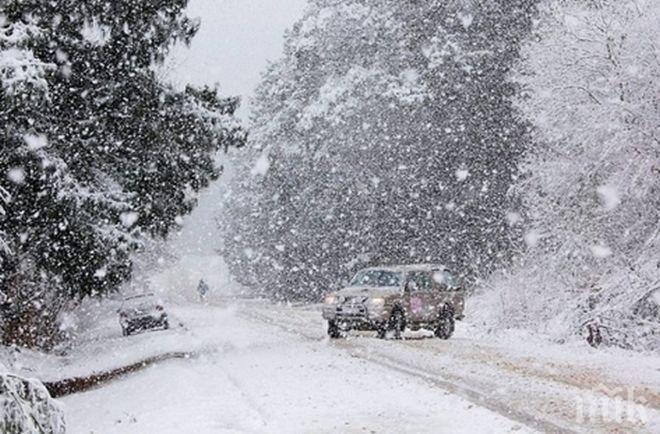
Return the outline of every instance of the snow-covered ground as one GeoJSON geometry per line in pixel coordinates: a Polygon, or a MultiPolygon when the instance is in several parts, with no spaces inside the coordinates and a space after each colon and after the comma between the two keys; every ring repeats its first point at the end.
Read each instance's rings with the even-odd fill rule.
{"type": "Polygon", "coordinates": [[[182,351],[193,353],[193,358],[165,361],[92,390],[63,398],[70,433],[295,432],[548,432],[660,432],[660,356],[605,349],[599,350],[576,344],[557,345],[529,335],[503,335],[492,338],[476,334],[469,324],[459,324],[456,335],[447,342],[428,337],[423,333],[408,334],[403,341],[379,340],[368,334],[353,334],[344,340],[328,340],[318,306],[275,305],[259,300],[217,298],[208,305],[181,301],[169,309],[178,326],[173,329],[122,338],[113,310],[107,309],[106,319],[94,328],[82,332],[65,356],[45,356],[24,353],[14,357],[12,370],[50,380],[93,373],[117,367],[165,352],[182,351]]]}
{"type": "MultiPolygon", "coordinates": [[[[333,347],[342,349],[352,356],[427,381],[439,389],[449,391],[518,421],[526,426],[547,432],[660,432],[660,355],[629,352],[613,349],[594,349],[582,343],[559,345],[528,334],[503,333],[499,336],[486,336],[477,333],[470,324],[459,323],[454,337],[447,341],[428,338],[422,333],[408,335],[404,341],[381,341],[368,334],[334,342],[333,347]]],[[[244,308],[244,314],[311,340],[323,339],[323,325],[316,307],[273,308],[257,304],[244,308]]]]}
{"type": "Polygon", "coordinates": [[[480,334],[468,323],[459,323],[455,336],[447,341],[430,338],[424,332],[408,333],[403,341],[379,340],[369,333],[353,334],[342,340],[328,340],[318,306],[276,305],[260,300],[226,298],[217,293],[205,304],[186,302],[180,295],[167,305],[173,329],[122,337],[112,301],[94,309],[97,321],[79,328],[74,340],[58,354],[45,355],[25,350],[0,354],[9,371],[47,381],[90,375],[129,365],[151,357],[174,352],[190,353],[192,358],[164,361],[91,390],[62,398],[70,433],[290,432],[368,431],[449,432],[660,432],[660,355],[609,349],[593,349],[579,342],[559,345],[531,335],[502,334],[491,336],[480,334]]]}
{"type": "Polygon", "coordinates": [[[150,432],[164,433],[273,432],[490,432],[531,431],[518,423],[438,387],[421,378],[416,378],[350,354],[325,339],[308,339],[251,317],[252,311],[248,304],[234,308],[216,307],[189,307],[177,309],[178,314],[190,325],[191,335],[214,344],[216,350],[207,352],[192,360],[168,362],[97,389],[63,399],[67,413],[69,428],[71,433],[127,433],[150,432]]]}

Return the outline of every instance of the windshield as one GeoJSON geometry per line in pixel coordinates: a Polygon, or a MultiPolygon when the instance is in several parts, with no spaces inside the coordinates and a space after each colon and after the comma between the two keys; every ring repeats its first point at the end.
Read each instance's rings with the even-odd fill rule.
{"type": "Polygon", "coordinates": [[[151,294],[143,294],[145,295],[140,295],[129,297],[123,300],[122,305],[127,306],[136,306],[149,304],[153,304],[157,302],[155,295],[151,294]]]}
{"type": "Polygon", "coordinates": [[[400,272],[384,270],[362,270],[356,274],[350,283],[351,286],[368,286],[387,287],[400,286],[402,281],[402,273],[400,272]]]}
{"type": "Polygon", "coordinates": [[[445,285],[450,288],[454,288],[458,287],[458,283],[455,277],[447,270],[441,270],[443,271],[438,271],[433,274],[433,278],[438,284],[445,285]]]}

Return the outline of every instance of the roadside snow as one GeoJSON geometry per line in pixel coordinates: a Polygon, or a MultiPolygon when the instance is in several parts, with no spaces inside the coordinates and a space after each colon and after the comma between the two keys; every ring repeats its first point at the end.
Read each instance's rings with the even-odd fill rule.
{"type": "Polygon", "coordinates": [[[325,340],[309,341],[262,323],[250,321],[230,309],[207,307],[188,307],[177,310],[200,340],[213,344],[216,352],[207,352],[195,360],[167,362],[96,390],[64,398],[70,433],[124,433],[147,432],[169,433],[268,432],[439,432],[530,432],[514,422],[422,381],[348,355],[325,340]]]}
{"type": "Polygon", "coordinates": [[[340,340],[329,340],[317,305],[272,304],[258,300],[217,298],[212,305],[182,302],[167,307],[176,329],[122,338],[112,303],[104,303],[105,314],[95,322],[82,326],[65,355],[46,355],[24,351],[3,353],[1,358],[13,373],[49,380],[93,374],[169,352],[189,352],[194,357],[163,362],[86,392],[63,398],[70,433],[199,432],[328,432],[332,431],[421,432],[496,432],[540,430],[657,432],[660,422],[660,383],[658,355],[634,353],[616,349],[596,350],[581,343],[554,344],[541,337],[522,332],[484,335],[472,324],[460,322],[454,337],[445,342],[425,332],[407,333],[404,341],[381,340],[359,333],[340,340]],[[617,399],[630,392],[645,405],[644,420],[582,420],[577,402],[616,405],[617,399]]]}

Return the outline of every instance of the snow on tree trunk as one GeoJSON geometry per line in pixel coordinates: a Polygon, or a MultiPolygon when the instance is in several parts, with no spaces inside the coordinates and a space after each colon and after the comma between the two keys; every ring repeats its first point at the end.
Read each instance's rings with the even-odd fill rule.
{"type": "MultiPolygon", "coordinates": [[[[5,208],[10,201],[11,198],[9,194],[4,188],[0,187],[0,215],[5,215],[6,213],[5,208]]],[[[0,265],[2,262],[2,254],[8,255],[12,253],[8,246],[5,240],[6,234],[0,230],[0,265]]]]}

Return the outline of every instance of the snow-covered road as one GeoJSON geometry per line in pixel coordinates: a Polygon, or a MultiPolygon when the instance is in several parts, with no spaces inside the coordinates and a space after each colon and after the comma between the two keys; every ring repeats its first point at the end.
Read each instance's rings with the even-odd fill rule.
{"type": "MultiPolygon", "coordinates": [[[[504,354],[495,346],[484,345],[461,336],[447,342],[413,336],[404,341],[381,341],[367,336],[338,341],[326,340],[317,308],[269,307],[263,303],[242,301],[231,306],[186,306],[175,311],[191,330],[181,337],[194,340],[205,350],[195,359],[166,362],[97,389],[64,398],[69,428],[71,433],[177,433],[256,432],[486,432],[577,431],[631,429],[653,432],[657,427],[655,402],[644,410],[645,421],[613,421],[581,415],[576,407],[594,381],[599,365],[589,371],[579,368],[579,358],[543,353],[547,360],[540,360],[533,347],[519,355],[514,348],[504,354]]],[[[619,373],[604,380],[634,383],[646,400],[658,398],[657,379],[644,383],[644,376],[655,372],[652,359],[642,359],[634,374],[619,373]]],[[[604,360],[608,366],[615,362],[604,360]]]]}
{"type": "Polygon", "coordinates": [[[244,312],[219,308],[188,308],[178,313],[193,326],[196,334],[204,334],[208,343],[215,340],[217,350],[205,353],[194,360],[168,362],[98,389],[64,399],[70,431],[74,433],[164,433],[268,432],[389,432],[401,430],[411,432],[504,432],[521,429],[521,425],[440,389],[424,381],[351,356],[325,340],[311,340],[245,317],[244,312]]]}

